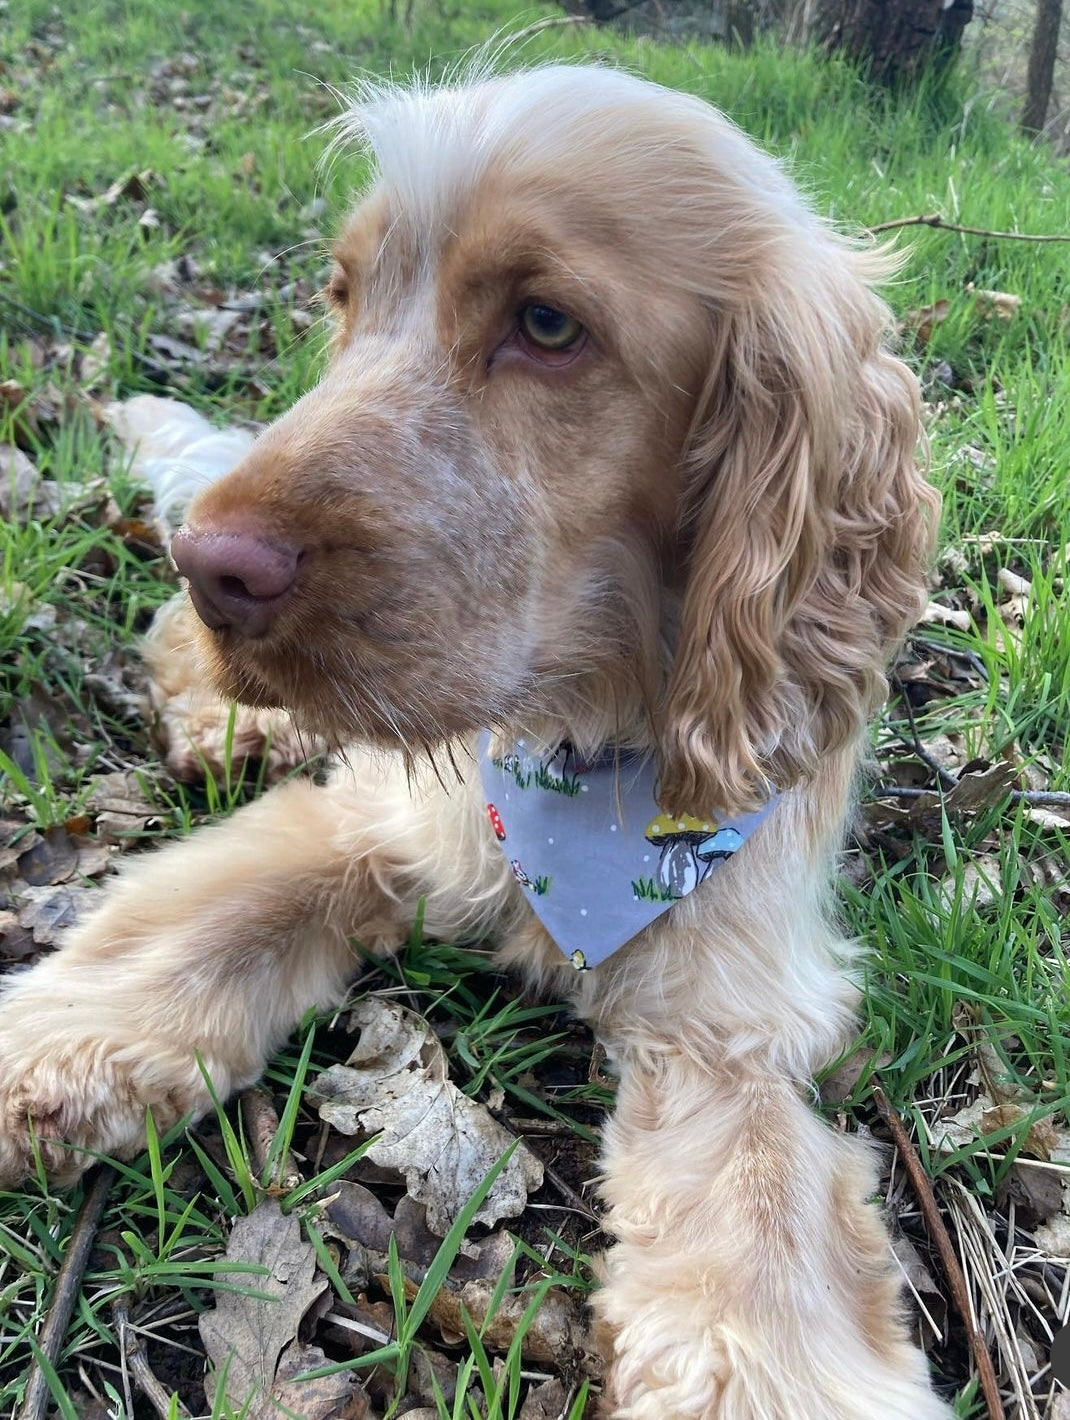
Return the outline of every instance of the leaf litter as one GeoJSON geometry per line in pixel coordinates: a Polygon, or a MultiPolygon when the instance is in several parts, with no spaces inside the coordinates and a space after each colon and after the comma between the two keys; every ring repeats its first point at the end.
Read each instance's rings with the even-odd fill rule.
{"type": "Polygon", "coordinates": [[[328,1290],[328,1279],[318,1271],[313,1247],[304,1239],[297,1216],[285,1217],[277,1200],[265,1199],[250,1214],[234,1222],[224,1257],[236,1270],[220,1274],[239,1285],[234,1291],[217,1290],[214,1308],[200,1316],[200,1333],[210,1365],[205,1381],[208,1401],[215,1404],[217,1387],[223,1385],[228,1403],[248,1420],[277,1420],[278,1415],[296,1411],[306,1420],[363,1420],[368,1414],[368,1401],[362,1385],[352,1372],[302,1380],[302,1373],[325,1364],[325,1353],[299,1340],[302,1323],[328,1290]]]}
{"type": "MultiPolygon", "coordinates": [[[[408,1009],[378,997],[370,997],[355,1006],[348,1022],[361,1038],[348,1060],[321,1073],[309,1088],[321,1118],[345,1135],[376,1136],[367,1153],[369,1160],[403,1175],[408,1194],[426,1208],[429,1229],[444,1237],[468,1198],[515,1139],[484,1106],[464,1095],[450,1079],[446,1052],[426,1023],[408,1009]]],[[[519,1147],[473,1219],[490,1227],[502,1218],[522,1214],[529,1193],[542,1186],[543,1167],[525,1146],[519,1147]]]]}

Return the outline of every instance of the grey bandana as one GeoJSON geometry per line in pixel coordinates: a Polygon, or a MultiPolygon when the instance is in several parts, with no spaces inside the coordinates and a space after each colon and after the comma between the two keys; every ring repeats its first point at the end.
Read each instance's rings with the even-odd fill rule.
{"type": "Polygon", "coordinates": [[[598,965],[682,897],[687,895],[741,846],[772,810],[775,797],[755,812],[728,819],[669,816],[656,806],[654,766],[649,757],[610,750],[591,763],[580,762],[566,743],[547,755],[535,756],[522,739],[500,756],[491,757],[490,736],[483,736],[480,769],[490,822],[501,848],[539,918],[566,957],[580,970],[598,965]]]}

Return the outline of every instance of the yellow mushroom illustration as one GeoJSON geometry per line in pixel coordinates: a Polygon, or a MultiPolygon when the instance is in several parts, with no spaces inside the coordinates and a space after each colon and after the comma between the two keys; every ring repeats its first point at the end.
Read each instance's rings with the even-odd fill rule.
{"type": "Polygon", "coordinates": [[[684,897],[701,882],[716,859],[729,856],[742,840],[737,830],[720,828],[715,819],[663,813],[653,819],[645,828],[645,839],[661,849],[657,872],[657,882],[662,891],[674,898],[684,897]]]}

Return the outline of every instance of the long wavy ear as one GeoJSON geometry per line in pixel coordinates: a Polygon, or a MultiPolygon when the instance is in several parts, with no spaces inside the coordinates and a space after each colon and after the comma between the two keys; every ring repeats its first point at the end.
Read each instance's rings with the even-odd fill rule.
{"type": "Polygon", "coordinates": [[[680,536],[687,567],[679,640],[662,718],[660,799],[671,812],[739,811],[810,776],[821,757],[854,742],[885,688],[884,671],[889,655],[923,605],[924,572],[940,503],[915,464],[920,432],[917,384],[908,369],[882,347],[889,312],[870,286],[890,265],[821,229],[795,235],[802,248],[791,269],[767,250],[754,265],[753,288],[712,313],[715,347],[690,449],[692,493],[680,536]]]}

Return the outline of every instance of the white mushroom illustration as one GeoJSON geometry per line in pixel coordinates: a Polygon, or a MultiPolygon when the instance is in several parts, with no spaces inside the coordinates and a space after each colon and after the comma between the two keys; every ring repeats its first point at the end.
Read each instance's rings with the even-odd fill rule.
{"type": "Polygon", "coordinates": [[[697,886],[708,870],[709,862],[700,859],[698,849],[718,833],[718,825],[714,819],[703,819],[690,815],[674,815],[663,813],[652,820],[645,830],[646,839],[661,849],[657,872],[657,882],[662,891],[676,898],[685,896],[697,886]]]}

